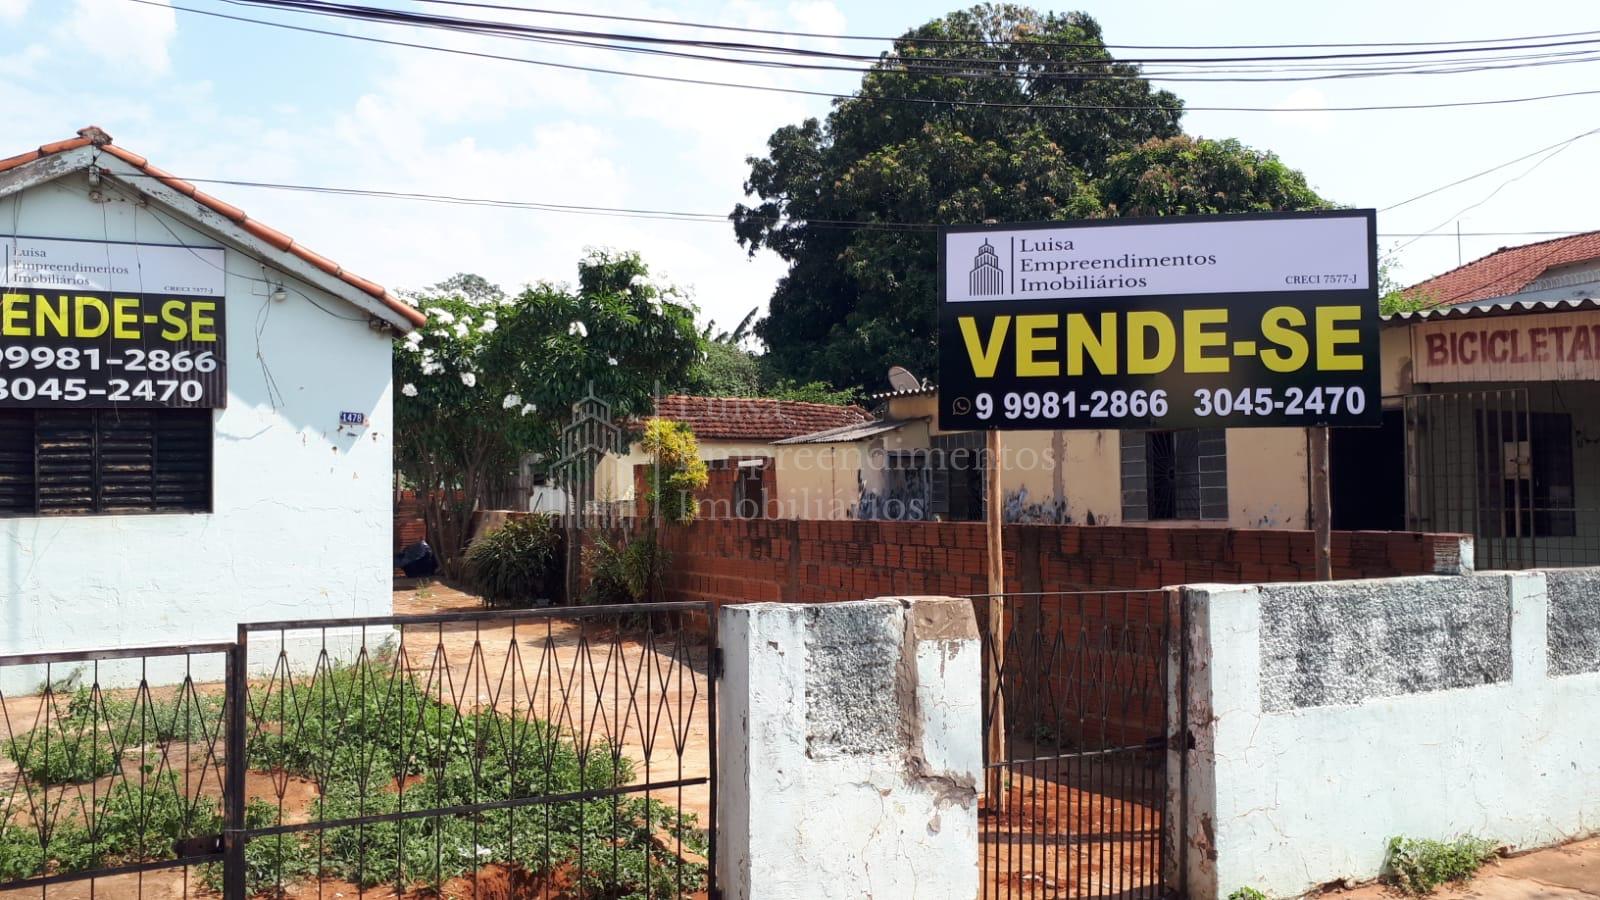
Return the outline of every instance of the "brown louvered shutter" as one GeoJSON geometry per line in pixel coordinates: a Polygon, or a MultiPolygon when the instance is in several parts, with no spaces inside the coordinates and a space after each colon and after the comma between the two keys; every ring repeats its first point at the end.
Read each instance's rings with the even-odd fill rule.
{"type": "Polygon", "coordinates": [[[211,507],[212,431],[212,411],[208,409],[165,410],[156,420],[155,508],[159,511],[209,511],[211,507]]]}
{"type": "Polygon", "coordinates": [[[37,513],[41,515],[67,515],[91,513],[95,511],[96,474],[95,470],[96,412],[87,410],[37,410],[35,422],[34,437],[36,464],[37,513]]]}
{"type": "Polygon", "coordinates": [[[34,469],[35,465],[34,434],[34,413],[30,410],[0,410],[0,516],[30,514],[34,511],[35,497],[34,469]]]}
{"type": "Polygon", "coordinates": [[[154,509],[155,479],[155,413],[144,410],[100,410],[98,414],[97,474],[98,478],[98,513],[118,513],[147,512],[154,509]]]}

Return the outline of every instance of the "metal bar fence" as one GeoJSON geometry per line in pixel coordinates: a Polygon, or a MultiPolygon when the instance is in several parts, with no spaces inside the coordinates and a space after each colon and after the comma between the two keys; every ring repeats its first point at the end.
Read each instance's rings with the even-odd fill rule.
{"type": "Polygon", "coordinates": [[[221,829],[226,759],[221,742],[229,710],[222,685],[232,644],[193,645],[0,655],[0,898],[101,896],[188,895],[221,888],[221,829]]]}
{"type": "Polygon", "coordinates": [[[1157,898],[1166,896],[1167,728],[1170,698],[1167,651],[1172,629],[1169,595],[1162,590],[989,595],[973,597],[980,621],[986,621],[991,604],[1004,603],[1005,633],[982,637],[986,658],[994,660],[997,637],[1003,650],[1000,677],[983,685],[985,729],[1001,711],[1006,724],[1001,759],[985,748],[985,769],[998,773],[1002,794],[986,797],[981,832],[984,900],[1057,897],[1157,898]]]}
{"type": "Polygon", "coordinates": [[[715,754],[714,614],[709,603],[663,603],[293,621],[240,625],[237,643],[4,656],[0,666],[0,898],[251,896],[508,896],[548,898],[715,897],[715,754]],[[60,893],[80,881],[88,890],[60,893]]]}
{"type": "Polygon", "coordinates": [[[715,826],[711,792],[714,719],[710,637],[693,627],[710,607],[699,602],[278,622],[243,626],[240,645],[250,675],[244,736],[252,769],[272,773],[269,782],[246,792],[241,840],[250,882],[241,895],[276,894],[313,881],[318,891],[355,895],[386,887],[396,895],[432,891],[462,896],[689,898],[711,888],[715,826]]]}

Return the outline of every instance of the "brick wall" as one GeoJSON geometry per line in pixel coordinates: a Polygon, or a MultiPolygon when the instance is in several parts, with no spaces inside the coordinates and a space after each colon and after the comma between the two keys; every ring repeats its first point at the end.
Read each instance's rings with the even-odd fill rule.
{"type": "Polygon", "coordinates": [[[401,491],[396,494],[394,502],[393,519],[393,532],[394,551],[397,555],[403,548],[425,539],[426,533],[421,504],[415,491],[401,491]]]}
{"type": "MultiPolygon", "coordinates": [[[[982,523],[707,519],[665,530],[664,545],[673,555],[666,589],[673,600],[825,602],[895,594],[975,595],[987,591],[984,532],[982,523]]],[[[1004,530],[1007,592],[1153,588],[1193,582],[1237,583],[1310,580],[1315,576],[1311,531],[1212,528],[1010,525],[1004,530]]],[[[1404,532],[1336,532],[1331,543],[1336,578],[1375,577],[1457,571],[1461,536],[1404,532]]]]}

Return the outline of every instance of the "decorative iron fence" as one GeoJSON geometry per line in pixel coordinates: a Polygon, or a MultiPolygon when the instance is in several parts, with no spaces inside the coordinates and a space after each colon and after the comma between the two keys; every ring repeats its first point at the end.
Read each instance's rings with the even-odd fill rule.
{"type": "Polygon", "coordinates": [[[1168,681],[1168,644],[1178,631],[1177,602],[1164,590],[990,595],[973,597],[983,638],[986,796],[981,826],[982,898],[1164,898],[1174,889],[1165,873],[1167,857],[1168,718],[1174,692],[1168,681]]]}
{"type": "Polygon", "coordinates": [[[12,791],[0,816],[0,896],[58,896],[63,882],[87,882],[83,896],[355,896],[363,894],[577,898],[706,896],[713,891],[715,830],[713,645],[707,604],[669,603],[278,622],[240,626],[237,643],[194,647],[0,658],[6,765],[0,779],[12,791]],[[107,678],[103,660],[162,661],[160,677],[140,669],[107,678]],[[39,684],[9,676],[30,666],[46,668],[39,684]],[[87,666],[76,681],[62,681],[62,665],[87,666]],[[214,657],[203,673],[191,671],[196,654],[214,657]]]}

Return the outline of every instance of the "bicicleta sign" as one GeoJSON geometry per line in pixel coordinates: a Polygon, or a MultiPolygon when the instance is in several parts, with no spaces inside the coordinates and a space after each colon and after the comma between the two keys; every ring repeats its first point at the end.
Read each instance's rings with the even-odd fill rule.
{"type": "Polygon", "coordinates": [[[1375,214],[1372,210],[1339,211],[946,228],[940,233],[940,427],[946,429],[1057,429],[1366,425],[1380,422],[1375,214]]]}
{"type": "Polygon", "coordinates": [[[0,407],[223,407],[226,402],[224,311],[225,250],[210,248],[18,237],[0,240],[0,407]]]}

